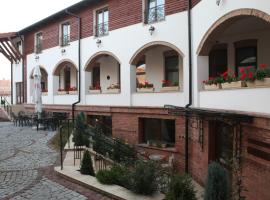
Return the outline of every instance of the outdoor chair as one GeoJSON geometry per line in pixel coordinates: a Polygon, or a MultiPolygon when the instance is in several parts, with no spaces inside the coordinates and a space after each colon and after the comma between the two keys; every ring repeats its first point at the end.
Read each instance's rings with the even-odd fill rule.
{"type": "Polygon", "coordinates": [[[19,117],[17,116],[16,116],[12,111],[11,116],[14,126],[17,126],[19,121],[19,117]]]}

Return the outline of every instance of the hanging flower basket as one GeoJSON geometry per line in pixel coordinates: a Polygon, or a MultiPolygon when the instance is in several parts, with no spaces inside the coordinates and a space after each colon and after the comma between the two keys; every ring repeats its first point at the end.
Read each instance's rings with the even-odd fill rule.
{"type": "Polygon", "coordinates": [[[233,82],[229,82],[231,83],[227,82],[220,84],[222,85],[222,89],[232,89],[246,87],[246,85],[245,81],[237,81],[233,82]]]}

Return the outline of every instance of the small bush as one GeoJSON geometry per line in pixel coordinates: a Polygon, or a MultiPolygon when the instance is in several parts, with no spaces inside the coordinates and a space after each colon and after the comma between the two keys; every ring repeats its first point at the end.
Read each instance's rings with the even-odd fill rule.
{"type": "Polygon", "coordinates": [[[92,162],[91,156],[88,150],[86,150],[83,156],[82,162],[80,170],[81,174],[89,175],[94,176],[95,176],[95,175],[92,162]]]}
{"type": "Polygon", "coordinates": [[[122,166],[116,165],[115,165],[109,170],[102,170],[98,172],[96,177],[98,180],[100,182],[104,184],[109,184],[107,185],[114,184],[118,185],[128,188],[129,182],[129,173],[128,169],[122,166]]]}
{"type": "Polygon", "coordinates": [[[214,162],[209,165],[208,170],[207,182],[205,192],[205,200],[228,200],[229,198],[229,187],[228,174],[226,170],[219,164],[215,162],[214,162]]]}
{"type": "Polygon", "coordinates": [[[188,175],[184,175],[176,174],[171,177],[171,180],[169,184],[169,190],[166,195],[166,200],[196,200],[196,193],[192,184],[191,179],[188,175]]]}
{"type": "Polygon", "coordinates": [[[135,168],[133,172],[131,173],[130,184],[131,188],[130,189],[134,192],[139,194],[150,195],[157,191],[158,186],[157,181],[157,168],[154,162],[149,161],[149,162],[138,161],[135,166],[135,168]]]}

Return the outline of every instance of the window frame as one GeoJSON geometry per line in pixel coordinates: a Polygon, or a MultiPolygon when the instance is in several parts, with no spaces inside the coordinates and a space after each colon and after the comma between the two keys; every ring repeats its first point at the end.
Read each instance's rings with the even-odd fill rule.
{"type": "Polygon", "coordinates": [[[164,3],[159,5],[157,4],[158,2],[158,0],[154,0],[155,2],[155,7],[151,8],[150,7],[150,1],[152,0],[144,0],[144,23],[147,24],[151,24],[160,22],[165,20],[166,16],[166,0],[164,0],[164,3]],[[150,16],[149,18],[150,9],[155,9],[155,19],[151,21],[149,20],[150,16]],[[162,10],[163,14],[162,18],[158,19],[157,14],[157,9],[158,7],[162,7],[162,10]]]}
{"type": "Polygon", "coordinates": [[[59,42],[61,47],[64,47],[70,45],[71,39],[71,25],[69,21],[66,21],[60,24],[60,33],[59,42]],[[69,32],[68,34],[64,36],[64,26],[65,26],[68,25],[69,27],[69,32]],[[64,42],[64,38],[63,40],[64,37],[68,37],[68,38],[67,42],[64,42]]]}
{"type": "Polygon", "coordinates": [[[35,35],[35,46],[34,50],[35,48],[35,53],[37,54],[41,54],[43,49],[43,34],[40,30],[40,32],[37,32],[35,35]],[[38,36],[39,37],[41,37],[40,40],[38,40],[38,36]],[[41,42],[39,43],[38,41],[39,41],[41,42]]]}
{"type": "MultiPolygon", "coordinates": [[[[177,70],[178,71],[170,71],[173,72],[178,72],[178,78],[177,83],[178,81],[178,87],[180,84],[180,68],[179,64],[180,59],[178,54],[173,52],[174,51],[167,51],[169,52],[165,52],[163,57],[164,59],[164,73],[163,71],[164,80],[169,81],[171,81],[166,78],[168,77],[167,74],[168,70],[166,68],[166,59],[171,58],[172,58],[176,57],[178,61],[177,70]]],[[[171,83],[174,85],[174,82],[171,83]]]]}
{"type": "Polygon", "coordinates": [[[100,37],[109,35],[109,10],[108,6],[104,6],[95,10],[94,11],[94,36],[96,37],[100,37]],[[104,33],[100,34],[98,30],[99,30],[99,25],[103,25],[102,26],[104,30],[105,25],[103,24],[106,24],[107,31],[104,33]],[[108,12],[108,20],[106,23],[104,20],[104,13],[107,12],[108,12]],[[102,14],[102,23],[99,23],[99,18],[98,16],[101,12],[102,14]]]}

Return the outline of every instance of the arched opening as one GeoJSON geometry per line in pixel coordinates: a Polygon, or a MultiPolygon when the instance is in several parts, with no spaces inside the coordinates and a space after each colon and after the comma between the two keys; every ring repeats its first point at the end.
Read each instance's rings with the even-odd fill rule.
{"type": "Polygon", "coordinates": [[[109,52],[98,52],[90,58],[85,68],[85,78],[86,92],[91,94],[104,93],[120,93],[121,87],[120,67],[120,63],[118,58],[116,56],[109,52]]]}
{"type": "Polygon", "coordinates": [[[132,68],[134,68],[133,73],[134,81],[133,85],[136,85],[136,92],[156,92],[177,91],[181,88],[183,88],[183,55],[181,51],[173,45],[165,42],[154,42],[144,46],[137,51],[132,58],[130,62],[132,68]]]}
{"type": "Polygon", "coordinates": [[[255,73],[259,70],[260,66],[267,66],[270,70],[270,58],[268,54],[268,49],[270,44],[270,40],[269,36],[270,32],[270,25],[268,20],[270,16],[258,10],[246,9],[241,9],[229,13],[218,20],[208,31],[203,38],[200,44],[197,52],[198,54],[198,75],[199,85],[204,80],[212,79],[216,77],[221,77],[224,72],[230,72],[230,76],[235,77],[235,80],[240,80],[243,78],[243,74],[246,74],[250,72],[255,73]]]}
{"type": "MultiPolygon", "coordinates": [[[[40,67],[41,77],[41,81],[42,95],[45,96],[48,94],[48,74],[45,68],[41,66],[40,67]]],[[[34,74],[34,69],[33,69],[30,74],[30,93],[31,97],[33,96],[34,86],[34,79],[33,72],[34,74]]]]}
{"type": "Polygon", "coordinates": [[[54,86],[55,90],[54,93],[59,95],[70,94],[77,94],[78,88],[78,71],[75,65],[70,61],[62,61],[61,63],[57,65],[53,73],[54,77],[54,86]]]}

